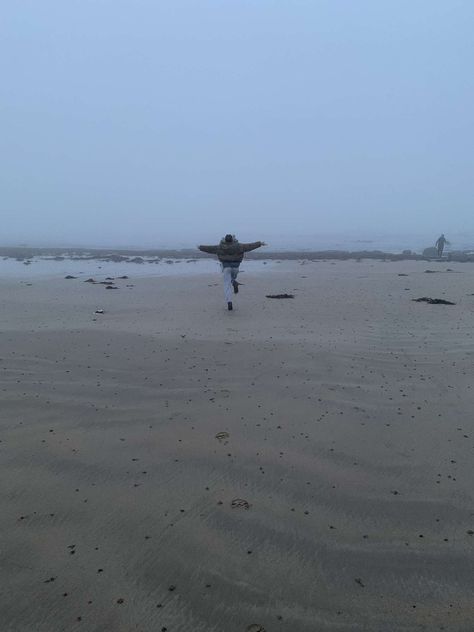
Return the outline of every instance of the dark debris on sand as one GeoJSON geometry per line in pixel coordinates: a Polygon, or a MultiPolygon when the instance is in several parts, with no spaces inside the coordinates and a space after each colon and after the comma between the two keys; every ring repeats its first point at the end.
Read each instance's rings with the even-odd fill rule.
{"type": "Polygon", "coordinates": [[[425,302],[431,304],[432,304],[455,305],[456,303],[443,299],[426,297],[422,297],[420,298],[412,299],[412,301],[417,302],[425,302]]]}

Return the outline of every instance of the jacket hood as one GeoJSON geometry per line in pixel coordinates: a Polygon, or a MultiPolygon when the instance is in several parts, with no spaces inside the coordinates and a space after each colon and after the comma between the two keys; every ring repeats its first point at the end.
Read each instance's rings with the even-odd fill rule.
{"type": "Polygon", "coordinates": [[[238,244],[239,243],[237,239],[234,236],[232,242],[226,242],[225,237],[223,237],[220,241],[220,246],[230,246],[234,244],[238,244]]]}

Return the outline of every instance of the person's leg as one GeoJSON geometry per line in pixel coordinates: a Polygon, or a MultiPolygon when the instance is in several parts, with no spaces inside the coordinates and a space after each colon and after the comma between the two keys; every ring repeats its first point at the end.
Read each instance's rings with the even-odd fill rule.
{"type": "Polygon", "coordinates": [[[224,267],[223,269],[224,291],[225,299],[228,304],[232,302],[232,269],[229,267],[224,267]]]}
{"type": "Polygon", "coordinates": [[[239,272],[239,267],[233,267],[231,268],[232,274],[231,278],[232,280],[232,284],[234,291],[235,294],[238,293],[238,287],[237,276],[239,272]]]}

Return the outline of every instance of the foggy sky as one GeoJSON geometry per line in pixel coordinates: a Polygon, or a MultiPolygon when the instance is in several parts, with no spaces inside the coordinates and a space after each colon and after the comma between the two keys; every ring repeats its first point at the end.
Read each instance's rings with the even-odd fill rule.
{"type": "Polygon", "coordinates": [[[424,232],[435,239],[440,232],[474,232],[474,143],[473,2],[467,0],[104,0],[19,0],[3,3],[0,18],[0,243],[112,245],[148,246],[156,244],[212,242],[228,231],[247,240],[351,231],[355,234],[424,232]]]}

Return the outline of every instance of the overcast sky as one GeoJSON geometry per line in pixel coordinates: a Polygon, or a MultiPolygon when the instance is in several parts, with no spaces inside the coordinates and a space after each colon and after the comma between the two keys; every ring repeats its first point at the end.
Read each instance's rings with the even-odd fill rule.
{"type": "Polygon", "coordinates": [[[0,243],[118,245],[212,242],[228,231],[246,240],[350,232],[359,235],[425,233],[434,238],[441,232],[474,232],[474,2],[467,0],[14,0],[2,3],[0,23],[0,243]]]}

